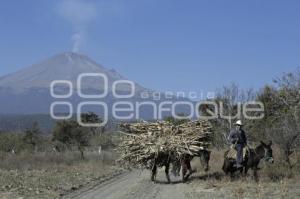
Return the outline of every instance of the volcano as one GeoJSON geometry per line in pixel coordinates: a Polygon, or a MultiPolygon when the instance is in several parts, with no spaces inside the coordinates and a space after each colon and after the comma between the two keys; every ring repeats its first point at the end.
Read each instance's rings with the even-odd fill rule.
{"type": "MultiPolygon", "coordinates": [[[[76,90],[76,82],[79,75],[85,73],[100,73],[105,74],[108,80],[108,84],[111,85],[113,81],[120,80],[125,80],[127,79],[113,69],[107,69],[86,56],[81,54],[70,52],[65,53],[59,54],[52,57],[41,62],[25,68],[15,73],[0,77],[0,88],[5,89],[9,89],[17,93],[23,92],[27,90],[34,89],[49,89],[52,81],[57,80],[65,80],[70,81],[73,85],[76,90]]],[[[98,80],[94,80],[85,83],[84,87],[88,89],[103,89],[103,82],[98,80]]],[[[136,89],[139,90],[144,90],[146,89],[135,83],[136,89]]]]}
{"type": "MultiPolygon", "coordinates": [[[[79,76],[85,73],[104,74],[107,78],[107,87],[105,87],[103,78],[87,78],[81,85],[81,91],[93,96],[98,93],[103,92],[104,88],[108,88],[108,96],[104,99],[100,100],[110,103],[113,101],[112,96],[112,88],[113,82],[120,80],[129,80],[113,69],[108,69],[97,63],[87,56],[81,54],[70,52],[65,52],[67,53],[58,54],[36,64],[32,65],[14,73],[1,77],[0,78],[0,114],[24,114],[49,113],[49,108],[52,102],[56,100],[50,94],[50,88],[51,82],[58,80],[62,80],[70,82],[74,93],[77,91],[77,81],[79,76]]],[[[134,84],[135,88],[134,96],[130,100],[134,101],[138,99],[141,92],[151,92],[151,90],[147,89],[132,81],[129,81],[134,84]]],[[[132,87],[121,84],[115,88],[115,92],[122,93],[130,92],[132,87]]],[[[79,97],[75,95],[66,100],[72,104],[82,101],[79,97]]],[[[66,85],[58,85],[54,88],[59,92],[63,93],[66,85]]]]}

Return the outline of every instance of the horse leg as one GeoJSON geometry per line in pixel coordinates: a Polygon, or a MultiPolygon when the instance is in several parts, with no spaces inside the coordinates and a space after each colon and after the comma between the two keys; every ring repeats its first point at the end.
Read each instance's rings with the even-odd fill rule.
{"type": "Polygon", "coordinates": [[[170,180],[169,172],[169,168],[170,164],[169,163],[165,165],[165,172],[168,183],[172,182],[170,180]]]}
{"type": "Polygon", "coordinates": [[[155,163],[155,161],[151,170],[151,181],[155,181],[157,172],[157,167],[155,163]]]}

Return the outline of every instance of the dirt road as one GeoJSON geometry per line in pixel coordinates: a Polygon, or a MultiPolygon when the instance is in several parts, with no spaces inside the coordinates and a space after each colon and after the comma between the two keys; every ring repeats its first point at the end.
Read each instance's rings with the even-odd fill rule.
{"type": "Polygon", "coordinates": [[[168,199],[191,199],[202,198],[206,199],[217,198],[298,198],[300,195],[300,188],[299,183],[295,180],[285,182],[287,183],[284,187],[282,183],[254,183],[251,179],[244,181],[238,180],[234,182],[227,181],[224,177],[217,173],[203,174],[193,174],[188,182],[182,183],[180,178],[171,177],[172,183],[167,185],[165,176],[162,171],[158,174],[156,183],[151,182],[150,179],[149,172],[145,171],[134,171],[121,174],[99,185],[74,192],[64,198],[87,199],[168,199]]]}
{"type": "Polygon", "coordinates": [[[167,198],[178,199],[187,198],[185,193],[191,191],[187,184],[181,183],[180,178],[176,178],[172,177],[172,184],[166,184],[165,174],[161,173],[157,176],[157,181],[158,182],[154,183],[150,181],[149,173],[145,171],[135,171],[123,174],[122,174],[100,185],[93,188],[74,195],[70,195],[66,198],[95,199],[126,199],[141,198],[148,199],[163,198],[167,198]]]}

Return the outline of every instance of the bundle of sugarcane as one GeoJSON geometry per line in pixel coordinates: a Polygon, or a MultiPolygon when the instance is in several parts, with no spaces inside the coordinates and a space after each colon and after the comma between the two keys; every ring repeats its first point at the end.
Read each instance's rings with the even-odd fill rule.
{"type": "Polygon", "coordinates": [[[139,167],[143,167],[147,165],[148,160],[152,159],[160,153],[170,153],[175,154],[179,157],[184,154],[189,154],[195,156],[197,156],[200,150],[206,149],[210,145],[212,138],[212,129],[210,124],[208,121],[201,120],[197,121],[191,121],[178,125],[174,125],[169,122],[159,122],[149,123],[145,122],[141,123],[130,123],[120,125],[123,135],[122,140],[117,150],[120,154],[120,158],[118,161],[124,164],[139,167]]]}
{"type": "Polygon", "coordinates": [[[161,121],[157,122],[150,123],[150,122],[132,123],[128,123],[120,124],[121,129],[129,133],[138,134],[148,133],[150,132],[157,133],[157,132],[159,133],[166,130],[168,127],[168,129],[173,127],[173,125],[171,123],[163,121],[161,121]]]}

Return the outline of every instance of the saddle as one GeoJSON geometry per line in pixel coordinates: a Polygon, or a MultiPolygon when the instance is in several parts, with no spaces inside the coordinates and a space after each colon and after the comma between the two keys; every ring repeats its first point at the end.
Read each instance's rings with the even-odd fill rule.
{"type": "MultiPolygon", "coordinates": [[[[236,159],[237,157],[237,152],[234,148],[230,148],[226,155],[225,156],[226,158],[231,159],[236,159]]],[[[248,147],[244,147],[243,150],[243,159],[245,159],[246,153],[248,149],[248,147]]]]}

